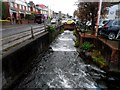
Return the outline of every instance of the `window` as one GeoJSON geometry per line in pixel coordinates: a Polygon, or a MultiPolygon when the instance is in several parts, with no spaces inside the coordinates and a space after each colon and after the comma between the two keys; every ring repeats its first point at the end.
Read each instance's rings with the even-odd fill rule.
{"type": "Polygon", "coordinates": [[[24,10],[26,10],[26,6],[24,6],[24,10]]]}
{"type": "Polygon", "coordinates": [[[15,2],[15,8],[18,8],[17,4],[15,2]]]}
{"type": "Polygon", "coordinates": [[[33,11],[35,11],[35,8],[33,8],[33,11]]]}
{"type": "Polygon", "coordinates": [[[29,6],[29,10],[30,12],[30,8],[29,6]]]}
{"type": "Polygon", "coordinates": [[[29,11],[29,7],[27,7],[28,12],[29,11]]]}
{"type": "Polygon", "coordinates": [[[117,20],[113,22],[113,26],[118,26],[118,20],[117,20]]]}
{"type": "Polygon", "coordinates": [[[116,20],[113,22],[113,26],[120,26],[120,20],[116,20]]]}
{"type": "Polygon", "coordinates": [[[21,9],[23,9],[23,5],[21,5],[21,9]]]}
{"type": "Polygon", "coordinates": [[[10,4],[10,7],[14,7],[14,3],[12,1],[10,4]]]}
{"type": "Polygon", "coordinates": [[[21,9],[21,5],[19,5],[19,9],[21,9]]]}
{"type": "Polygon", "coordinates": [[[118,24],[120,27],[120,20],[118,20],[118,24]]]}
{"type": "Polygon", "coordinates": [[[25,8],[26,7],[22,6],[23,10],[25,10],[25,8]]]}

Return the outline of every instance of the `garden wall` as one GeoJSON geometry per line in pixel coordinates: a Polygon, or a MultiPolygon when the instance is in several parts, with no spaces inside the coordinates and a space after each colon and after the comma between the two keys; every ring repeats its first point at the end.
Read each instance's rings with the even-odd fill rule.
{"type": "Polygon", "coordinates": [[[110,70],[116,71],[120,71],[120,49],[116,48],[109,47],[111,46],[106,42],[106,43],[100,39],[96,37],[88,36],[90,37],[86,36],[81,36],[81,34],[79,34],[80,40],[80,46],[81,46],[83,42],[87,41],[92,43],[96,46],[94,47],[99,50],[100,52],[101,50],[101,53],[104,57],[108,63],[110,68],[110,70]]]}

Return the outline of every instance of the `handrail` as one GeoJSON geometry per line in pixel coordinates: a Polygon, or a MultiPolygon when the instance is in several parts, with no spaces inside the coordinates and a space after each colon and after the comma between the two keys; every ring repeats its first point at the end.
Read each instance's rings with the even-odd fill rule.
{"type": "Polygon", "coordinates": [[[15,45],[16,44],[18,44],[25,41],[26,40],[31,39],[29,38],[33,38],[39,34],[45,32],[46,31],[45,28],[46,30],[45,25],[41,25],[43,26],[34,27],[30,26],[32,27],[28,30],[24,31],[22,31],[18,33],[13,34],[7,37],[3,37],[2,40],[3,43],[2,44],[3,50],[5,50],[15,45]]]}

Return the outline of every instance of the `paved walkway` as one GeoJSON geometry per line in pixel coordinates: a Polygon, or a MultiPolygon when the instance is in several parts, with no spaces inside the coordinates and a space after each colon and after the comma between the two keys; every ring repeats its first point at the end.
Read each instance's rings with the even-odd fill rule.
{"type": "Polygon", "coordinates": [[[39,24],[33,23],[35,24],[24,24],[18,25],[20,24],[16,25],[18,24],[14,25],[3,26],[2,29],[1,34],[2,32],[2,37],[6,37],[20,32],[26,31],[31,29],[31,25],[33,29],[34,28],[40,27],[44,24],[39,24]]]}
{"type": "Polygon", "coordinates": [[[2,25],[2,30],[12,28],[17,28],[15,27],[19,28],[17,27],[29,26],[34,25],[32,26],[41,25],[36,23],[35,23],[32,23],[28,24],[16,24],[6,25],[2,25]]]}

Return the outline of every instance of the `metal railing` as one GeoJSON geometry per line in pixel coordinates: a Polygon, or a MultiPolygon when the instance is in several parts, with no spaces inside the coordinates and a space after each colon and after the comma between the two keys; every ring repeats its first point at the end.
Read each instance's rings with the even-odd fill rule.
{"type": "Polygon", "coordinates": [[[35,37],[36,36],[46,31],[46,24],[42,25],[38,27],[29,26],[31,27],[31,29],[17,33],[11,35],[6,37],[3,37],[1,40],[2,44],[1,42],[2,47],[2,51],[5,51],[11,47],[12,47],[25,41],[30,39],[34,39],[35,37]]]}

